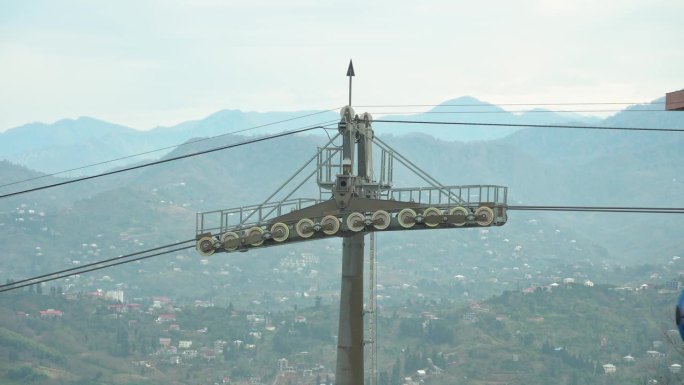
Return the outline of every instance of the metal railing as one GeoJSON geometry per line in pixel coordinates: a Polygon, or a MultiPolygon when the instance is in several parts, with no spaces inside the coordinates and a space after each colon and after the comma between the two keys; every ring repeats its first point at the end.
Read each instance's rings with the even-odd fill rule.
{"type": "MultiPolygon", "coordinates": [[[[458,206],[475,207],[485,204],[492,204],[496,206],[507,206],[507,187],[494,185],[467,185],[465,186],[421,187],[395,188],[388,190],[381,195],[380,199],[392,200],[422,204],[451,207],[458,206]]],[[[325,200],[308,198],[295,199],[258,205],[254,205],[228,209],[197,213],[196,220],[196,230],[198,235],[210,232],[216,234],[231,230],[242,229],[263,224],[273,218],[323,202],[325,200]]]]}
{"type": "Polygon", "coordinates": [[[322,188],[332,189],[335,183],[336,175],[342,172],[342,146],[328,146],[326,147],[319,147],[317,154],[317,183],[322,188]]]}
{"type": "Polygon", "coordinates": [[[435,205],[462,206],[478,206],[483,203],[492,203],[496,205],[507,205],[507,187],[494,185],[467,185],[465,186],[423,187],[395,188],[388,191],[388,199],[393,200],[435,205]]]}
{"type": "Polygon", "coordinates": [[[248,228],[253,226],[262,224],[268,220],[287,213],[314,205],[321,202],[320,200],[307,198],[300,198],[285,201],[220,210],[197,213],[196,218],[196,230],[198,235],[210,232],[214,234],[223,232],[237,228],[248,228]],[[244,221],[249,218],[249,222],[244,221]]]}

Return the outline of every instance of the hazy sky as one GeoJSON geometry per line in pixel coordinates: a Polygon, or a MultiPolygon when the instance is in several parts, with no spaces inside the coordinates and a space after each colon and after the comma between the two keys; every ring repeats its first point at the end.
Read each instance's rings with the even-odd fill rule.
{"type": "Polygon", "coordinates": [[[62,1],[0,0],[0,131],[30,122],[90,116],[142,129],[200,118],[223,108],[259,111],[324,109],[342,106],[347,102],[346,64],[353,57],[357,76],[354,80],[354,104],[434,104],[466,94],[494,103],[615,102],[647,101],[684,87],[684,0],[632,0],[404,1],[249,0],[231,1],[206,0],[62,1]]]}

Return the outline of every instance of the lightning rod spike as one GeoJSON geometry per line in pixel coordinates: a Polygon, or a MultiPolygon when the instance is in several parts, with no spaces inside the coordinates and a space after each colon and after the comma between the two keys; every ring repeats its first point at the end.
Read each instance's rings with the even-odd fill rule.
{"type": "Polygon", "coordinates": [[[351,108],[352,100],[352,79],[355,75],[355,74],[352,61],[350,58],[349,66],[348,67],[346,76],[350,77],[349,78],[349,105],[351,108]]]}

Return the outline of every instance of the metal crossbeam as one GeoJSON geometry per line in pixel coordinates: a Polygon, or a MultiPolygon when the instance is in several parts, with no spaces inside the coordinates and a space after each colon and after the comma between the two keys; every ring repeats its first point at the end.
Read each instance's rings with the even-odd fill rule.
{"type": "MultiPolygon", "coordinates": [[[[252,249],[333,237],[343,237],[343,251],[336,377],[336,385],[361,385],[364,381],[363,281],[364,235],[370,232],[501,226],[507,222],[507,187],[493,185],[445,186],[383,141],[373,136],[371,114],[356,115],[350,105],[342,109],[337,134],[261,204],[230,209],[198,213],[196,219],[197,249],[203,256],[218,252],[246,251],[252,249]],[[426,182],[429,186],[396,188],[392,186],[394,158],[426,182]],[[309,198],[289,199],[315,174],[319,189],[319,199],[309,198]],[[316,168],[279,201],[271,201],[315,160],[316,168]],[[375,178],[373,167],[373,143],[381,150],[379,180],[375,178]],[[342,146],[333,145],[334,139],[342,137],[342,146]]],[[[350,93],[353,68],[350,62],[350,93]]]]}

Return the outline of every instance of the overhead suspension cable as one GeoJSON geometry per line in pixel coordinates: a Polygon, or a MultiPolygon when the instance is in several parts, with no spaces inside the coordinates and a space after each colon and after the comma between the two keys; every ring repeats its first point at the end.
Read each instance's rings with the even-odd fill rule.
{"type": "MultiPolygon", "coordinates": [[[[234,134],[242,133],[261,128],[337,110],[338,108],[334,108],[268,123],[204,138],[189,141],[175,145],[168,146],[81,166],[3,184],[0,187],[4,187],[40,179],[111,163],[157,152],[162,151],[234,134]]],[[[579,103],[513,103],[491,104],[484,103],[480,104],[409,104],[387,105],[363,105],[357,107],[366,108],[424,107],[486,107],[509,106],[560,106],[565,105],[569,106],[590,105],[622,105],[655,104],[664,104],[664,102],[581,102],[579,103]]],[[[594,113],[617,112],[672,112],[664,110],[645,110],[641,109],[629,110],[613,110],[530,110],[508,111],[421,111],[409,112],[405,111],[381,112],[374,112],[378,114],[478,114],[509,113],[594,113]]]]}
{"type": "Polygon", "coordinates": [[[568,102],[550,103],[473,103],[453,104],[449,103],[443,104],[393,104],[371,105],[360,105],[354,107],[361,108],[378,108],[401,107],[440,107],[444,106],[469,107],[516,106],[573,106],[596,105],[663,105],[665,102],[652,101],[654,102],[582,102],[572,103],[568,102]]]}
{"type": "Polygon", "coordinates": [[[222,137],[246,132],[261,128],[279,124],[320,114],[332,111],[335,111],[340,108],[335,108],[290,118],[268,123],[247,128],[224,133],[209,137],[192,140],[175,145],[155,149],[108,160],[90,164],[69,169],[42,175],[12,182],[3,184],[0,184],[0,188],[8,186],[31,181],[75,171],[128,159],[161,151],[175,148],[222,137]]]}
{"type": "MultiPolygon", "coordinates": [[[[8,291],[63,278],[83,273],[107,268],[171,253],[189,249],[195,247],[194,245],[180,247],[152,254],[147,254],[151,252],[185,244],[194,241],[194,239],[190,239],[183,241],[174,243],[116,257],[72,268],[62,270],[29,278],[6,284],[0,286],[0,292],[8,291]],[[130,258],[138,255],[143,255],[136,258],[130,258]]],[[[638,213],[647,214],[684,214],[684,208],[660,207],[630,207],[608,206],[541,206],[519,205],[509,205],[506,210],[533,211],[580,212],[638,213]]]]}
{"type": "Polygon", "coordinates": [[[150,252],[159,250],[170,247],[176,246],[193,241],[194,241],[194,238],[188,240],[157,247],[141,251],[112,258],[96,262],[67,269],[62,270],[47,274],[12,282],[11,284],[0,285],[0,290],[6,286],[10,286],[15,285],[34,280],[47,277],[53,275],[60,274],[68,272],[73,272],[85,268],[101,264],[115,261],[150,252]]]}
{"type": "Polygon", "coordinates": [[[630,113],[633,112],[673,112],[662,109],[637,109],[629,110],[607,109],[603,109],[599,110],[514,110],[512,111],[506,110],[486,111],[487,110],[480,111],[460,111],[456,110],[450,111],[374,111],[373,114],[384,115],[389,115],[393,114],[398,115],[429,114],[494,114],[541,113],[601,113],[624,112],[630,113]]]}
{"type": "Polygon", "coordinates": [[[329,121],[317,125],[283,132],[276,134],[266,136],[247,140],[233,144],[221,146],[205,150],[183,155],[168,158],[133,166],[123,168],[94,175],[76,178],[74,179],[51,184],[0,195],[0,199],[32,192],[51,188],[83,181],[125,172],[157,165],[205,154],[255,143],[318,129],[325,129],[327,125],[338,121],[329,121]]]}
{"type": "Polygon", "coordinates": [[[622,207],[600,206],[537,206],[515,205],[509,205],[506,210],[537,211],[558,211],[581,212],[600,212],[623,213],[636,213],[659,214],[684,214],[684,208],[660,207],[622,207]]]}
{"type": "Polygon", "coordinates": [[[94,271],[150,258],[189,249],[195,247],[195,245],[185,246],[171,249],[151,254],[146,253],[153,251],[160,250],[194,241],[194,239],[184,241],[171,244],[121,256],[100,261],[77,267],[63,270],[26,279],[2,285],[0,285],[0,292],[9,291],[41,283],[68,277],[78,274],[94,271]],[[146,254],[135,258],[130,258],[142,254],[146,254]]]}
{"type": "Polygon", "coordinates": [[[619,130],[632,131],[677,132],[684,132],[684,129],[666,128],[629,127],[598,126],[576,125],[539,124],[525,124],[503,123],[491,123],[469,122],[437,121],[423,121],[397,120],[379,119],[377,120],[373,120],[373,123],[390,123],[409,124],[444,125],[477,126],[510,127],[550,128],[564,128],[579,129],[602,130],[619,130]]]}

